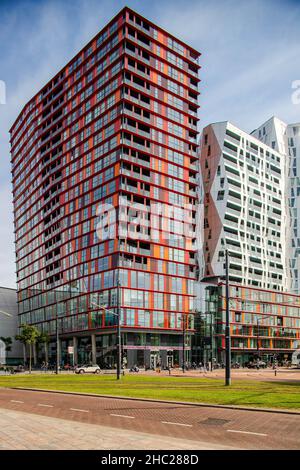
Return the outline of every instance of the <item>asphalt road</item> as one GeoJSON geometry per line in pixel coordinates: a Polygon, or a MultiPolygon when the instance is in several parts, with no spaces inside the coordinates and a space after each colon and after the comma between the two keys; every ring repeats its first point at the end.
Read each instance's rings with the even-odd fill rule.
{"type": "Polygon", "coordinates": [[[187,405],[170,404],[113,398],[94,397],[8,389],[0,389],[0,408],[56,418],[64,420],[103,426],[125,430],[145,433],[155,436],[161,436],[194,441],[206,442],[210,445],[228,446],[238,449],[300,449],[300,415],[285,414],[269,412],[225,409],[187,405]]]}

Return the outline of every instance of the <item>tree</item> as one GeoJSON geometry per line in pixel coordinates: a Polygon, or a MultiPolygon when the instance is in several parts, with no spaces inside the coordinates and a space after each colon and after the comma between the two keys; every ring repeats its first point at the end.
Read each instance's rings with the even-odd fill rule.
{"type": "Polygon", "coordinates": [[[37,339],[37,343],[40,344],[44,344],[44,348],[45,362],[48,363],[48,345],[50,341],[50,335],[49,337],[48,333],[44,333],[40,332],[38,337],[37,339]]]}
{"type": "Polygon", "coordinates": [[[36,343],[38,338],[40,334],[39,330],[34,326],[33,325],[29,325],[23,324],[25,325],[21,325],[21,329],[20,334],[15,336],[15,339],[21,342],[24,346],[29,345],[29,373],[31,373],[32,361],[32,346],[36,343]]]}
{"type": "Polygon", "coordinates": [[[12,338],[10,337],[0,337],[0,341],[1,339],[4,343],[5,344],[5,348],[6,352],[8,352],[12,350],[12,338]]]}

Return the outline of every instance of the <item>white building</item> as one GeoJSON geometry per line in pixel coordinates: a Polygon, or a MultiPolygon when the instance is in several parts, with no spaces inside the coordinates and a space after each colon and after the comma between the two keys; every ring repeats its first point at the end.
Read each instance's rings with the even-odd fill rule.
{"type": "Polygon", "coordinates": [[[252,135],[281,153],[285,155],[286,165],[289,211],[289,222],[286,228],[287,248],[288,252],[290,285],[289,290],[294,293],[300,294],[300,285],[299,281],[300,269],[300,123],[292,124],[288,124],[275,117],[273,117],[252,132],[252,135]]]}
{"type": "Polygon", "coordinates": [[[230,261],[229,268],[229,277],[231,282],[266,289],[285,291],[289,289],[288,268],[286,242],[286,229],[288,215],[286,177],[286,160],[284,152],[271,147],[226,121],[209,125],[203,131],[201,144],[200,173],[200,200],[203,204],[204,233],[199,262],[200,278],[208,281],[216,276],[224,276],[224,258],[225,248],[228,249],[230,261]]]}
{"type": "Polygon", "coordinates": [[[0,287],[0,338],[11,338],[12,342],[11,351],[5,352],[5,344],[1,339],[0,350],[0,361],[5,362],[8,364],[19,364],[23,362],[23,349],[21,344],[14,339],[18,332],[18,317],[17,294],[15,289],[0,287]]]}

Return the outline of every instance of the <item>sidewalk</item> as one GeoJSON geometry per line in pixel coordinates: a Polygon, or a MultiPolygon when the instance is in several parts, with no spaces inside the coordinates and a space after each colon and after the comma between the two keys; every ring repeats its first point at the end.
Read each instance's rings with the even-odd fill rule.
{"type": "Polygon", "coordinates": [[[208,443],[200,441],[181,439],[126,430],[92,424],[89,424],[32,414],[24,412],[1,409],[0,418],[0,450],[146,450],[220,450],[235,449],[232,447],[208,443]]]}

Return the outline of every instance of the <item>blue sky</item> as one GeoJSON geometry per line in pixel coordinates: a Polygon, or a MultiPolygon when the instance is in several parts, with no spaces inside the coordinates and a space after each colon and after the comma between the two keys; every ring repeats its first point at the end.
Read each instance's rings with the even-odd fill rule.
{"type": "Polygon", "coordinates": [[[274,0],[139,0],[35,0],[0,0],[0,79],[5,81],[7,89],[7,104],[0,106],[0,207],[1,214],[0,233],[0,285],[14,288],[15,282],[14,252],[10,179],[9,128],[26,101],[91,39],[123,6],[127,5],[201,51],[201,84],[200,111],[201,127],[211,122],[229,120],[248,132],[274,114],[288,122],[300,122],[300,105],[291,104],[292,81],[300,79],[300,0],[274,0]]]}

